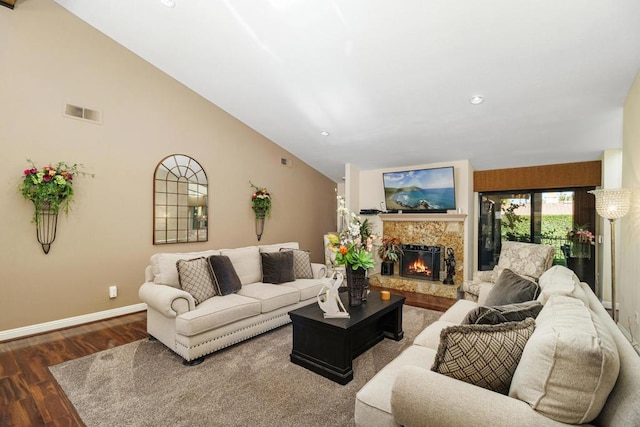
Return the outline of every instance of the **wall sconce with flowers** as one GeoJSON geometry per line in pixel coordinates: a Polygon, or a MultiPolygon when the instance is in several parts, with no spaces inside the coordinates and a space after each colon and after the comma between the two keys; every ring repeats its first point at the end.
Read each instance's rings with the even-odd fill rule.
{"type": "Polygon", "coordinates": [[[24,170],[23,179],[18,189],[24,198],[33,202],[35,210],[32,222],[36,223],[37,238],[43,249],[47,255],[56,236],[58,214],[61,210],[67,215],[74,195],[73,180],[75,176],[86,175],[93,176],[79,170],[82,165],[77,164],[69,165],[63,162],[59,162],[54,166],[49,165],[38,169],[32,161],[28,160],[31,164],[31,168],[24,170]]]}
{"type": "Polygon", "coordinates": [[[264,230],[264,226],[265,218],[270,217],[272,205],[271,195],[266,188],[257,186],[250,182],[250,186],[255,190],[251,197],[252,207],[255,214],[255,229],[258,242],[260,240],[264,230]]]}

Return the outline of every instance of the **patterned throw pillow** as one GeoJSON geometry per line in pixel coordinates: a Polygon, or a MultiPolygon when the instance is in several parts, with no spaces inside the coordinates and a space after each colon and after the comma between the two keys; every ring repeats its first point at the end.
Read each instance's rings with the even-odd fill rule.
{"type": "Polygon", "coordinates": [[[529,317],[536,318],[543,306],[539,301],[527,301],[527,302],[498,306],[479,306],[473,310],[469,311],[461,323],[464,324],[485,324],[494,325],[507,322],[522,321],[529,317]]]}
{"type": "Polygon", "coordinates": [[[439,347],[431,370],[484,388],[504,394],[508,393],[512,378],[527,341],[534,331],[535,323],[533,319],[529,318],[521,322],[510,322],[497,325],[463,325],[444,328],[441,332],[439,347]]]}
{"type": "Polygon", "coordinates": [[[213,284],[211,275],[205,258],[201,257],[190,260],[178,260],[176,264],[179,282],[181,288],[191,294],[194,298],[196,305],[216,295],[216,292],[213,284]]]}
{"type": "Polygon", "coordinates": [[[311,265],[310,256],[309,252],[304,250],[287,248],[281,248],[280,251],[293,251],[294,259],[294,274],[296,279],[313,279],[313,273],[311,265]]]}

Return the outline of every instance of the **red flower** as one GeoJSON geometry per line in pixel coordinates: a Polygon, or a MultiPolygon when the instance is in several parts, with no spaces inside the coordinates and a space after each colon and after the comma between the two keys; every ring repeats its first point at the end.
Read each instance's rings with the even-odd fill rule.
{"type": "Polygon", "coordinates": [[[49,182],[51,180],[51,176],[49,175],[44,175],[43,177],[43,181],[45,182],[49,182]]]}
{"type": "Polygon", "coordinates": [[[27,169],[25,170],[24,171],[24,175],[28,175],[32,173],[31,170],[32,169],[27,169]]]}

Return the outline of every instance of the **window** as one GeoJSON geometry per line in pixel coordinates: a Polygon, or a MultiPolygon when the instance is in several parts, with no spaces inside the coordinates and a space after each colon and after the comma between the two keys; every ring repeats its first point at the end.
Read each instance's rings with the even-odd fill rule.
{"type": "Polygon", "coordinates": [[[594,287],[595,277],[595,257],[591,256],[581,261],[580,269],[569,258],[567,233],[577,226],[587,227],[590,231],[595,233],[595,199],[586,192],[593,187],[580,187],[554,190],[532,190],[513,192],[491,192],[479,193],[480,211],[479,221],[478,262],[479,270],[491,270],[498,263],[502,242],[515,241],[555,245],[554,264],[569,265],[582,280],[594,287]]]}

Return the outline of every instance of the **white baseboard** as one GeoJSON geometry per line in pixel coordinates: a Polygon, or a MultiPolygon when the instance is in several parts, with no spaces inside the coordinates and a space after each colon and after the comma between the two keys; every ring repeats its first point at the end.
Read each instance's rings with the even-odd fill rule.
{"type": "Polygon", "coordinates": [[[2,331],[0,331],[0,342],[27,336],[75,326],[100,320],[146,310],[148,306],[144,303],[131,305],[117,308],[58,320],[18,328],[2,331]]]}

